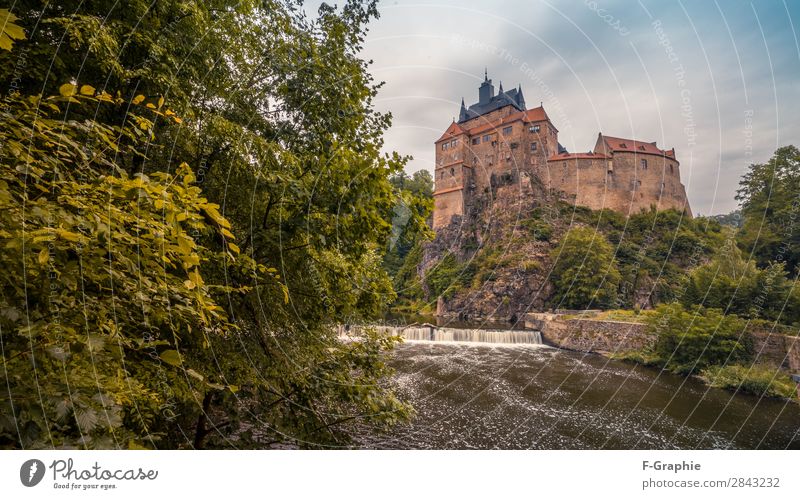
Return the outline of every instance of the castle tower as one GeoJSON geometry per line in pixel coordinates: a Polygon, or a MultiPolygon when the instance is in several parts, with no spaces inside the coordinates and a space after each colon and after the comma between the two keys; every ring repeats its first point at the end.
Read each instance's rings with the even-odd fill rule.
{"type": "Polygon", "coordinates": [[[519,181],[523,187],[530,186],[530,178],[540,169],[545,168],[548,155],[558,153],[557,132],[542,107],[526,110],[521,85],[506,92],[501,86],[497,94],[487,71],[484,79],[478,89],[478,102],[468,107],[462,98],[458,122],[454,122],[436,142],[436,158],[433,226],[435,230],[461,219],[472,196],[501,193],[505,190],[510,192],[519,181]]]}

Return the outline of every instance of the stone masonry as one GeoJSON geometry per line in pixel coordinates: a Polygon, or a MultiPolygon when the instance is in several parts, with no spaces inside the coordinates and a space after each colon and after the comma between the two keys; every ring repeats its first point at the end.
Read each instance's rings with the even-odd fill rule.
{"type": "Polygon", "coordinates": [[[506,198],[544,197],[563,200],[594,209],[608,208],[627,215],[652,208],[661,209],[673,208],[691,214],[674,149],[662,151],[655,143],[607,136],[599,134],[593,151],[585,153],[570,153],[558,143],[558,131],[542,106],[526,109],[521,87],[504,92],[501,82],[497,95],[487,74],[479,90],[479,101],[467,108],[462,100],[458,121],[453,121],[436,143],[436,156],[433,228],[437,230],[462,220],[477,198],[488,199],[493,203],[501,202],[506,198]]]}

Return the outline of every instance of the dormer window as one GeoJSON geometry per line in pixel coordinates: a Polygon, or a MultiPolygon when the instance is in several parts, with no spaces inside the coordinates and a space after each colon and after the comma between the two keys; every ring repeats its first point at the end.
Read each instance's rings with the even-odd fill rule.
{"type": "Polygon", "coordinates": [[[534,133],[539,133],[540,129],[540,125],[533,125],[529,127],[529,132],[534,133]]]}
{"type": "Polygon", "coordinates": [[[639,150],[640,150],[644,151],[645,149],[645,147],[641,145],[639,146],[639,150]]]}
{"type": "Polygon", "coordinates": [[[627,148],[627,145],[625,143],[621,143],[623,144],[620,144],[620,148],[627,148]]]}

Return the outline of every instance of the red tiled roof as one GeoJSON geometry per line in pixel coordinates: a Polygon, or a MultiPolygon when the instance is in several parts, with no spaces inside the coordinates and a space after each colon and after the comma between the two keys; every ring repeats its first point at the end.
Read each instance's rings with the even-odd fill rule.
{"type": "Polygon", "coordinates": [[[452,122],[451,124],[440,138],[435,142],[437,143],[443,140],[448,139],[466,133],[464,129],[455,122],[452,122]]]}
{"type": "Polygon", "coordinates": [[[653,143],[607,136],[603,135],[603,138],[612,152],[623,151],[657,155],[664,156],[674,157],[674,150],[666,151],[659,148],[653,143]]]}
{"type": "MultiPolygon", "coordinates": [[[[476,135],[491,130],[499,128],[504,125],[521,120],[525,122],[547,121],[549,118],[541,105],[540,107],[535,108],[524,111],[519,111],[511,114],[501,119],[490,122],[486,122],[473,128],[468,129],[467,133],[471,135],[476,135]]],[[[472,119],[481,119],[480,117],[472,119]]]]}
{"type": "Polygon", "coordinates": [[[547,159],[547,161],[560,161],[574,159],[609,159],[608,157],[602,154],[595,153],[591,152],[587,153],[566,153],[566,152],[558,155],[552,156],[547,159]]]}

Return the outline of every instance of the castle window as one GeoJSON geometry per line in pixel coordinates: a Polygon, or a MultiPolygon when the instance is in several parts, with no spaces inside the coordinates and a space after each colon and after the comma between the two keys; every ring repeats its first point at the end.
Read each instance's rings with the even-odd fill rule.
{"type": "Polygon", "coordinates": [[[451,167],[450,170],[451,176],[454,176],[454,168],[451,167]]]}
{"type": "Polygon", "coordinates": [[[512,127],[510,126],[503,128],[503,134],[506,135],[510,135],[512,131],[512,127]]]}
{"type": "Polygon", "coordinates": [[[488,135],[484,135],[482,139],[483,142],[488,142],[490,140],[490,136],[488,135]]]}
{"type": "Polygon", "coordinates": [[[529,132],[534,133],[538,133],[540,130],[540,125],[534,125],[529,127],[529,132]]]}
{"type": "Polygon", "coordinates": [[[447,150],[449,147],[449,143],[446,142],[442,144],[442,150],[447,150]]]}
{"type": "Polygon", "coordinates": [[[456,140],[458,139],[455,139],[451,141],[450,144],[451,147],[455,147],[456,146],[458,141],[456,140]]]}
{"type": "Polygon", "coordinates": [[[472,144],[475,145],[479,144],[480,142],[480,138],[473,138],[472,140],[472,144]]]}
{"type": "Polygon", "coordinates": [[[510,148],[513,149],[517,149],[519,145],[518,143],[514,142],[510,144],[510,148]]]}
{"type": "Polygon", "coordinates": [[[673,174],[674,173],[673,169],[673,165],[669,165],[670,170],[670,174],[673,174]]]}
{"type": "Polygon", "coordinates": [[[532,142],[530,145],[530,149],[532,153],[533,152],[537,151],[537,144],[536,142],[532,142]]]}
{"type": "Polygon", "coordinates": [[[641,163],[641,167],[643,170],[647,170],[647,160],[645,159],[643,159],[639,162],[641,163]]]}
{"type": "Polygon", "coordinates": [[[491,147],[496,147],[497,145],[497,141],[492,141],[491,145],[493,146],[491,147]]]}

